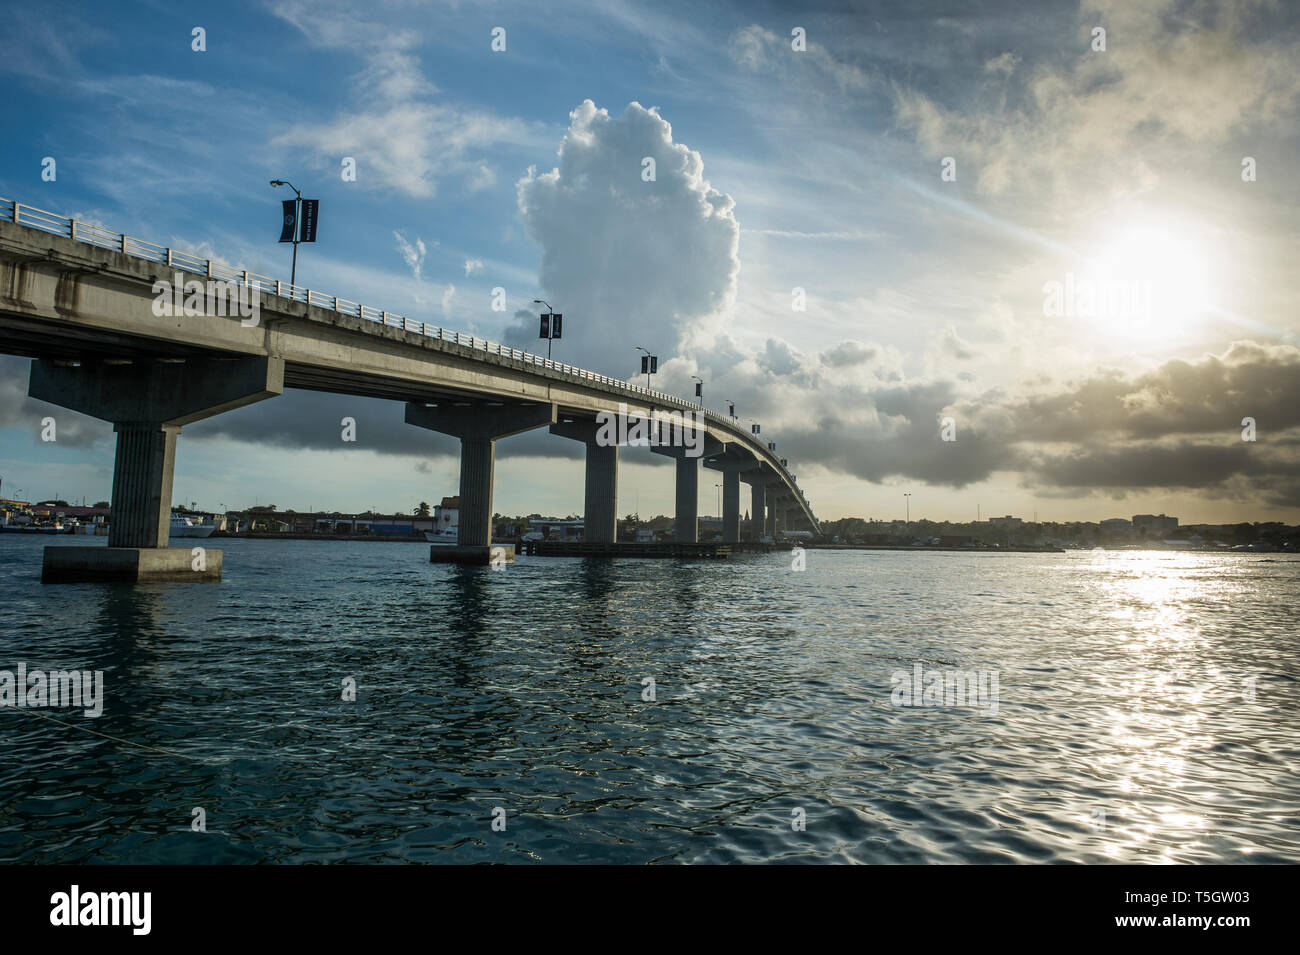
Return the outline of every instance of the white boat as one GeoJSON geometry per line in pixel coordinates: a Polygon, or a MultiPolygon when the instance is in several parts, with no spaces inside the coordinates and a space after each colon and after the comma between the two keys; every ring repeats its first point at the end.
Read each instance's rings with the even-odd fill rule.
{"type": "Polygon", "coordinates": [[[170,523],[170,537],[175,538],[182,537],[205,538],[210,536],[216,529],[216,525],[197,524],[182,515],[173,514],[170,523]]]}
{"type": "Polygon", "coordinates": [[[426,531],[424,535],[428,542],[437,544],[454,545],[458,544],[458,528],[453,526],[445,528],[439,531],[430,532],[426,531]]]}

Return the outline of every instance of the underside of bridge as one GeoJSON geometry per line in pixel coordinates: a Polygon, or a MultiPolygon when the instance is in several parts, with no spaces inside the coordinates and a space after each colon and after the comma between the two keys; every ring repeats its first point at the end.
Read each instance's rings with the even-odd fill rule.
{"type": "Polygon", "coordinates": [[[273,358],[246,357],[217,359],[194,358],[181,362],[88,362],[75,365],[44,360],[33,361],[28,396],[113,423],[117,438],[111,501],[113,510],[107,547],[47,547],[41,579],[46,582],[74,582],[99,580],[220,579],[222,552],[203,548],[169,548],[170,520],[176,441],[184,425],[280,394],[283,390],[284,362],[273,358]]]}
{"type": "Polygon", "coordinates": [[[447,559],[486,563],[492,557],[491,524],[496,440],[540,427],[585,445],[584,521],[588,541],[613,544],[617,537],[618,443],[599,438],[598,415],[647,421],[661,413],[704,416],[697,442],[650,441],[653,452],[675,458],[676,537],[679,542],[698,541],[699,466],[722,472],[723,541],[740,540],[740,483],[751,485],[751,536],[774,535],[785,508],[813,526],[811,512],[781,463],[735,420],[707,413],[696,404],[489,343],[386,314],[347,312],[326,296],[289,298],[254,289],[258,315],[250,322],[222,311],[176,312],[158,308],[154,287],[161,279],[200,283],[212,277],[173,268],[170,249],[162,262],[106,247],[0,220],[0,352],[33,359],[29,396],[113,423],[117,438],[108,548],[48,547],[43,580],[220,579],[221,552],[168,547],[176,444],[184,425],[297,388],[404,402],[407,422],[459,438],[461,444],[459,541],[456,548],[439,548],[447,559]]]}

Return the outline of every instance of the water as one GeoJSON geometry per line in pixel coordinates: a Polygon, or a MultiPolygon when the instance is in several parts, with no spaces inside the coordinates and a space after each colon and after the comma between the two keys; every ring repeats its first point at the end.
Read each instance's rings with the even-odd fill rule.
{"type": "Polygon", "coordinates": [[[424,862],[1292,862],[1300,859],[1296,592],[1300,562],[1288,555],[1109,553],[999,555],[808,551],[806,572],[791,572],[789,554],[751,555],[713,563],[526,558],[502,571],[428,564],[426,544],[226,541],[222,584],[40,586],[40,550],[52,540],[3,534],[0,538],[0,668],[103,669],[108,701],[99,720],[62,710],[0,710],[0,861],[85,863],[424,862]],[[928,668],[999,671],[998,708],[891,706],[891,673],[928,668]],[[205,809],[208,832],[190,831],[193,808],[205,809]],[[341,701],[343,678],[357,680],[357,702],[341,701]],[[656,702],[642,701],[644,677],[656,680],[656,702]],[[506,831],[492,831],[493,808],[505,809],[506,831]],[[791,828],[797,809],[806,813],[806,831],[791,828]]]}

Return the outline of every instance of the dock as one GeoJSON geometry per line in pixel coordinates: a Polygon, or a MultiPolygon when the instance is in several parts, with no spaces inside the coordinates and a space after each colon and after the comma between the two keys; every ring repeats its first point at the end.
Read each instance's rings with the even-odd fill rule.
{"type": "Polygon", "coordinates": [[[583,541],[541,541],[523,541],[520,546],[525,556],[562,557],[691,559],[724,559],[730,556],[735,545],[727,543],[627,542],[606,543],[583,541]]]}

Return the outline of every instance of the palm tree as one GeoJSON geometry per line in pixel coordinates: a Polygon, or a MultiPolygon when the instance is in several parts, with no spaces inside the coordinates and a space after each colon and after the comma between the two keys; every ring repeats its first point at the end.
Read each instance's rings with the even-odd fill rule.
{"type": "Polygon", "coordinates": [[[430,505],[426,502],[420,502],[414,513],[417,517],[426,518],[430,516],[430,505]]]}

